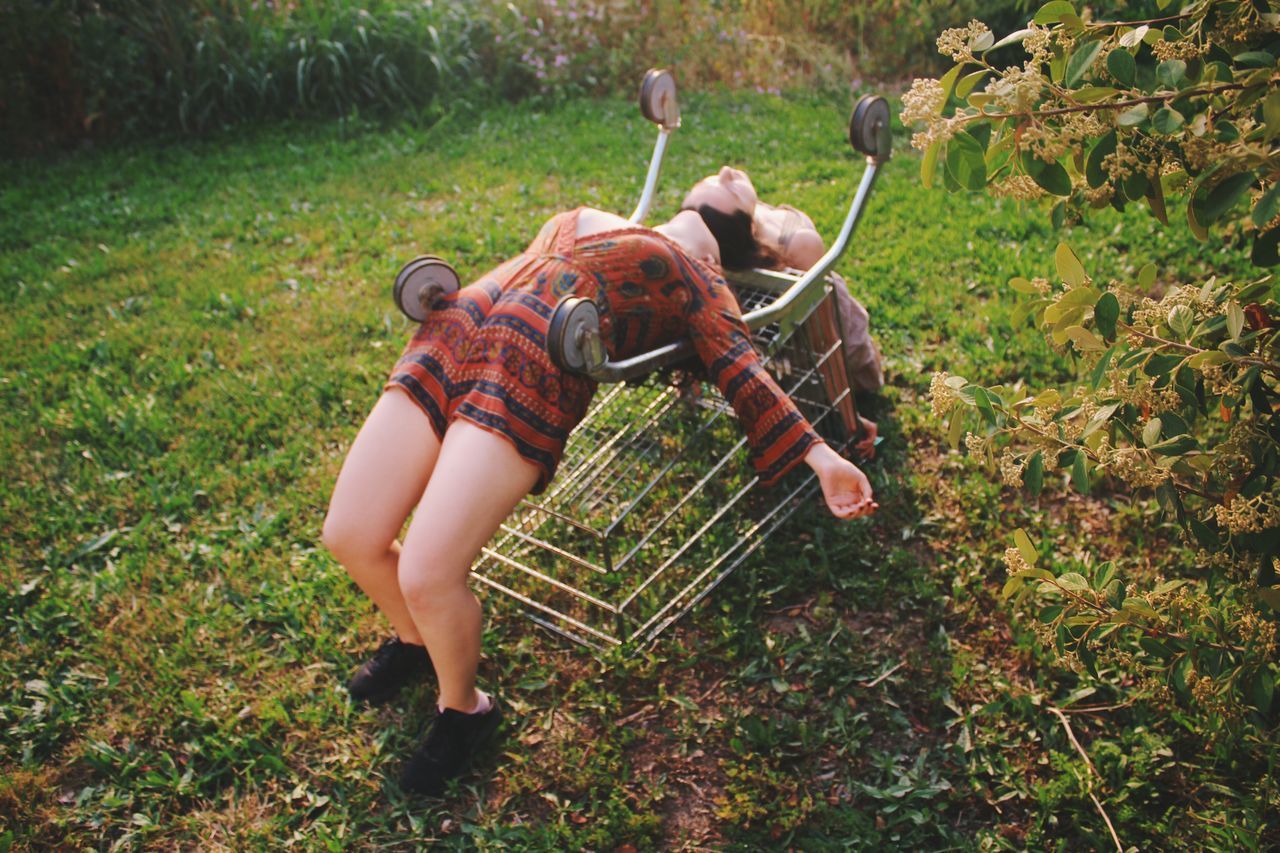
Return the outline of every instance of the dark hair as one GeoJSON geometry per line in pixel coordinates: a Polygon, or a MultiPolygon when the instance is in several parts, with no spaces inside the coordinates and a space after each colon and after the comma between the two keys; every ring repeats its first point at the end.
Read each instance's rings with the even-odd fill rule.
{"type": "Polygon", "coordinates": [[[728,214],[704,203],[695,209],[716,240],[719,248],[722,268],[729,270],[739,270],[762,266],[767,267],[774,266],[777,259],[761,247],[754,237],[752,216],[743,210],[728,214]]]}

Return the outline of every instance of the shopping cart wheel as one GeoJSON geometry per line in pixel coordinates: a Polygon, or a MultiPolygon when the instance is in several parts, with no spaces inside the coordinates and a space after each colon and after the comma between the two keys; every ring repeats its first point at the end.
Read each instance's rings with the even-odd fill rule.
{"type": "Polygon", "coordinates": [[[393,289],[394,301],[403,313],[416,322],[422,322],[430,312],[433,304],[441,297],[452,294],[459,289],[460,281],[458,274],[447,262],[434,255],[422,255],[407,263],[396,277],[393,289]]]}
{"type": "Polygon", "coordinates": [[[883,160],[888,158],[891,146],[890,117],[890,107],[883,97],[872,95],[864,95],[856,104],[851,117],[849,132],[849,139],[854,149],[863,154],[883,160]]]}
{"type": "Polygon", "coordinates": [[[595,303],[585,297],[569,296],[560,301],[553,313],[547,335],[547,349],[553,363],[562,370],[579,373],[590,367],[597,366],[604,361],[599,335],[599,312],[595,303]]]}
{"type": "Polygon", "coordinates": [[[665,69],[650,69],[644,77],[640,88],[639,103],[641,111],[645,118],[667,129],[672,129],[680,126],[680,113],[676,95],[676,85],[673,75],[665,69]]]}

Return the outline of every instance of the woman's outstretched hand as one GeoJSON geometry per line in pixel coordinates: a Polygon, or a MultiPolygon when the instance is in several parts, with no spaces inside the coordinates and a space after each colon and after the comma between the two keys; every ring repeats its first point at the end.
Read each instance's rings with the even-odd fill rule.
{"type": "Polygon", "coordinates": [[[805,461],[817,474],[828,507],[834,516],[841,519],[850,519],[868,515],[879,507],[872,498],[873,494],[868,478],[857,466],[840,455],[825,443],[818,443],[811,447],[805,457],[805,461]]]}

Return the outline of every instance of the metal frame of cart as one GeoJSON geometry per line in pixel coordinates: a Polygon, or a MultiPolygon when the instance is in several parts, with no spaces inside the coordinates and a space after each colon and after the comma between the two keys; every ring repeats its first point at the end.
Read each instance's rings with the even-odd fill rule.
{"type": "MultiPolygon", "coordinates": [[[[684,340],[617,363],[606,359],[593,303],[571,296],[558,306],[548,336],[548,350],[558,366],[594,377],[602,383],[588,414],[571,435],[556,477],[543,494],[525,499],[482,553],[472,571],[481,583],[520,602],[535,622],[560,635],[598,649],[615,646],[642,648],[695,606],[744,561],[817,490],[816,478],[802,467],[770,490],[761,490],[746,459],[745,440],[730,407],[710,384],[695,395],[671,383],[662,370],[692,356],[692,344],[684,340]]],[[[831,316],[838,316],[829,271],[847,249],[880,169],[890,156],[889,110],[884,99],[867,95],[856,105],[849,126],[850,143],[866,160],[841,231],[826,254],[809,271],[794,273],[754,270],[728,275],[765,366],[829,444],[843,450],[855,442],[837,408],[853,406],[850,387],[833,387],[823,367],[831,359],[843,359],[843,341],[812,335],[807,322],[827,299],[831,316]]],[[[680,122],[674,81],[667,71],[648,72],[639,93],[642,113],[660,127],[642,195],[630,220],[641,223],[650,206],[667,143],[680,122]]],[[[397,280],[395,297],[409,315],[458,283],[444,263],[427,255],[408,265],[397,280]]]]}

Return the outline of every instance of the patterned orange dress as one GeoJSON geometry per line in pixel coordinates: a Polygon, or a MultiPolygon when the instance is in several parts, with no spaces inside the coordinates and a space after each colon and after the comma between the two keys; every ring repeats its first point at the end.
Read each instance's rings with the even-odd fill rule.
{"type": "Polygon", "coordinates": [[[647,227],[633,226],[576,238],[578,209],[552,217],[526,251],[439,303],[409,340],[385,387],[403,389],[421,407],[441,439],[449,423],[460,417],[505,437],[540,471],[534,494],[543,491],[554,474],[570,432],[584,417],[597,385],[592,379],[563,372],[551,362],[545,344],[552,311],[564,295],[574,294],[592,298],[600,309],[602,336],[611,359],[643,353],[687,335],[692,338],[699,358],[736,413],[748,437],[752,464],[767,486],[799,463],[811,445],[821,439],[760,363],[732,292],[715,268],[688,256],[679,245],[647,227]]]}

